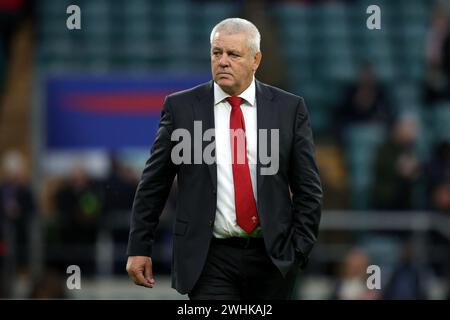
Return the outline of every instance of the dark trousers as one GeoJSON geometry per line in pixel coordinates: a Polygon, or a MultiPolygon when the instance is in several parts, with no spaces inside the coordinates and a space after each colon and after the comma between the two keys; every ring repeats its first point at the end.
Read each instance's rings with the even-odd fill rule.
{"type": "Polygon", "coordinates": [[[298,270],[294,266],[284,278],[280,272],[270,259],[265,250],[263,239],[252,239],[248,240],[243,238],[217,239],[213,238],[204,268],[200,277],[193,289],[189,294],[190,300],[245,300],[249,299],[260,300],[280,300],[291,299],[292,294],[298,270]]]}

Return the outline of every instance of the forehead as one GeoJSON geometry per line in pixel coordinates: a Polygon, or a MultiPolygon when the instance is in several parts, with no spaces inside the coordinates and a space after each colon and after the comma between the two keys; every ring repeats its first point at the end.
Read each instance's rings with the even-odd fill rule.
{"type": "Polygon", "coordinates": [[[229,34],[222,32],[219,31],[214,34],[212,42],[212,47],[215,48],[213,47],[224,49],[232,49],[243,50],[247,47],[246,43],[247,37],[248,36],[244,33],[229,34]]]}

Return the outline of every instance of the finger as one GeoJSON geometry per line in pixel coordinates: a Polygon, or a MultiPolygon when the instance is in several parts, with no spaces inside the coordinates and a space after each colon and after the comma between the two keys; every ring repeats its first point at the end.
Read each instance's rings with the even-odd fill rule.
{"type": "Polygon", "coordinates": [[[152,271],[152,267],[150,262],[147,262],[144,267],[144,273],[145,279],[148,284],[153,285],[155,281],[154,280],[152,271]]]}
{"type": "Polygon", "coordinates": [[[142,271],[132,272],[132,279],[136,285],[144,286],[145,287],[152,288],[153,286],[152,284],[147,282],[143,275],[142,271]]]}
{"type": "Polygon", "coordinates": [[[139,272],[138,274],[137,272],[136,278],[138,282],[139,283],[135,283],[137,284],[148,288],[153,288],[153,283],[150,282],[145,279],[143,273],[139,272]]]}

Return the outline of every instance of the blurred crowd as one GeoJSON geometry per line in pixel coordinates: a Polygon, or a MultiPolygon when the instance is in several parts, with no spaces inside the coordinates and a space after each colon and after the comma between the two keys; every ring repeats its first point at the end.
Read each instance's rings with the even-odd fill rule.
{"type": "MultiPolygon", "coordinates": [[[[349,210],[384,211],[399,215],[422,211],[434,215],[450,218],[450,134],[450,127],[439,128],[444,134],[430,134],[437,122],[425,116],[441,108],[448,114],[450,109],[450,22],[447,7],[438,6],[429,24],[424,57],[426,70],[421,93],[422,102],[427,109],[420,112],[399,112],[389,90],[377,76],[377,67],[368,61],[362,64],[358,76],[354,81],[343,86],[341,98],[333,109],[333,124],[326,139],[317,138],[318,159],[324,185],[326,210],[349,210]],[[423,136],[430,137],[423,146],[423,136]]],[[[17,279],[23,279],[31,284],[26,297],[64,297],[65,271],[70,264],[77,264],[88,278],[100,275],[107,270],[110,274],[124,276],[125,260],[125,249],[128,237],[128,219],[141,168],[131,165],[113,153],[108,155],[108,170],[102,177],[91,173],[83,163],[74,163],[65,174],[49,174],[33,180],[32,163],[20,150],[1,150],[0,197],[0,298],[12,297],[17,279]],[[112,266],[103,266],[101,256],[106,236],[112,245],[112,266]],[[41,260],[42,270],[31,264],[41,260]],[[33,236],[38,228],[41,238],[33,236]]],[[[430,298],[429,282],[436,277],[442,280],[446,289],[450,290],[450,258],[445,256],[437,263],[422,264],[412,233],[386,233],[372,236],[360,232],[350,235],[343,232],[321,236],[323,243],[349,240],[340,258],[321,266],[313,261],[306,274],[330,276],[334,284],[328,298],[339,299],[419,299],[430,298]],[[374,291],[367,288],[367,266],[378,262],[360,240],[367,238],[396,243],[397,251],[387,279],[382,280],[382,290],[374,291]]],[[[0,0],[0,62],[7,66],[10,59],[10,48],[15,30],[31,11],[25,0],[0,0]]],[[[175,210],[176,181],[163,214],[154,252],[155,272],[165,274],[170,272],[172,216],[175,210]]],[[[442,252],[450,252],[450,239],[431,231],[427,236],[428,245],[444,248],[442,252]]],[[[4,92],[7,68],[0,68],[0,100],[4,92]]],[[[0,126],[3,107],[0,102],[0,126]]]]}

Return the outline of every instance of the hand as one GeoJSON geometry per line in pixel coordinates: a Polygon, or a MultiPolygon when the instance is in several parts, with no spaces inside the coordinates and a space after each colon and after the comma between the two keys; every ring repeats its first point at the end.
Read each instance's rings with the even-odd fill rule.
{"type": "Polygon", "coordinates": [[[134,282],[137,285],[143,286],[149,288],[153,288],[155,281],[153,277],[152,268],[152,261],[150,257],[144,256],[129,256],[127,261],[126,270],[129,276],[134,282]]]}

